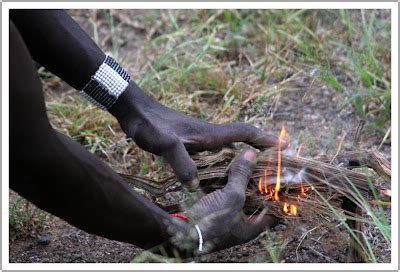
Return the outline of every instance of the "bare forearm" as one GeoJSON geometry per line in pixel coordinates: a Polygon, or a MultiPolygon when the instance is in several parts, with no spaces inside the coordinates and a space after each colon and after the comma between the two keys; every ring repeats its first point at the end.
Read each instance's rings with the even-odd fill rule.
{"type": "Polygon", "coordinates": [[[47,116],[40,81],[34,70],[31,59],[23,40],[13,22],[11,20],[10,28],[10,187],[39,207],[66,220],[72,224],[89,232],[113,239],[127,242],[147,248],[168,241],[170,237],[176,233],[167,231],[169,226],[175,227],[174,231],[186,231],[187,225],[172,220],[169,215],[152,203],[138,194],[131,191],[115,172],[103,162],[71,139],[51,129],[47,116]]]}
{"type": "Polygon", "coordinates": [[[36,61],[61,78],[73,87],[79,90],[85,85],[105,58],[104,53],[68,14],[63,10],[11,10],[10,16],[21,34],[34,60],[36,61]]]}
{"type": "MultiPolygon", "coordinates": [[[[86,231],[112,239],[131,243],[145,248],[149,248],[166,242],[178,231],[186,232],[188,227],[184,222],[176,222],[165,212],[143,197],[129,189],[119,176],[100,160],[67,137],[57,133],[54,137],[49,137],[45,150],[42,145],[37,151],[33,146],[24,154],[11,154],[11,187],[41,208],[62,218],[72,224],[86,231]],[[167,231],[173,227],[174,231],[170,233],[167,231]],[[34,156],[27,153],[35,154],[34,156]]],[[[19,148],[14,150],[23,150],[19,148]]]]}

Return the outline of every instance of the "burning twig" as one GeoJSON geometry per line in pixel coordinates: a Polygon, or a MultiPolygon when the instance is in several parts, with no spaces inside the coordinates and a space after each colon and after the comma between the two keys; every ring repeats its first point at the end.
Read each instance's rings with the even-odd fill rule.
{"type": "MultiPolygon", "coordinates": [[[[350,170],[357,167],[366,167],[372,169],[381,179],[389,180],[391,176],[391,165],[382,155],[375,151],[357,151],[338,154],[334,160],[317,160],[300,157],[301,145],[297,146],[297,151],[293,151],[293,143],[290,150],[282,150],[280,145],[277,150],[269,150],[259,154],[259,159],[251,178],[246,193],[246,200],[244,208],[244,212],[248,214],[254,214],[261,211],[280,217],[293,218],[317,214],[329,221],[338,216],[345,219],[354,229],[358,228],[363,220],[360,212],[364,207],[364,203],[360,202],[359,195],[368,200],[372,199],[372,190],[378,190],[385,198],[390,197],[390,188],[384,188],[379,185],[377,177],[350,170]],[[344,203],[352,203],[350,208],[344,203]],[[369,186],[371,181],[373,186],[369,186]]],[[[200,187],[207,193],[221,188],[226,184],[229,166],[233,158],[239,153],[231,149],[224,149],[218,153],[197,155],[193,158],[199,170],[200,187]]],[[[143,189],[154,202],[168,212],[179,212],[182,206],[178,200],[174,203],[164,204],[158,201],[168,192],[180,192],[181,186],[173,175],[160,182],[128,175],[122,175],[126,181],[136,187],[143,189]]],[[[355,248],[353,239],[350,248],[355,248]]],[[[282,137],[287,136],[282,132],[282,137]]]]}
{"type": "MultiPolygon", "coordinates": [[[[286,130],[282,126],[277,149],[264,151],[258,155],[259,160],[252,174],[246,194],[244,212],[248,214],[254,214],[261,211],[280,217],[295,218],[308,214],[317,214],[330,221],[334,218],[345,218],[350,229],[359,231],[361,219],[361,210],[364,204],[360,198],[371,200],[371,190],[376,190],[385,195],[390,195],[390,189],[380,187],[375,177],[350,170],[356,167],[367,167],[372,169],[383,179],[391,179],[391,164],[377,152],[372,151],[364,152],[359,151],[339,154],[339,152],[330,160],[319,160],[307,159],[300,156],[302,145],[288,143],[288,136],[286,130]],[[287,148],[283,148],[283,142],[287,143],[287,148]],[[374,188],[369,185],[371,180],[374,188]]],[[[231,149],[223,149],[220,153],[205,155],[198,155],[193,158],[199,170],[200,185],[206,193],[221,188],[226,184],[229,164],[239,152],[231,149]]],[[[181,186],[177,184],[176,178],[172,176],[161,182],[155,182],[148,179],[123,175],[128,182],[146,191],[151,199],[168,212],[180,212],[181,202],[166,205],[157,201],[168,192],[181,190],[181,186]]],[[[365,249],[365,245],[355,240],[362,240],[359,236],[350,240],[351,260],[356,261],[361,261],[365,259],[360,254],[365,249]]]]}
{"type": "MultiPolygon", "coordinates": [[[[340,210],[340,196],[345,195],[351,197],[351,190],[357,189],[363,196],[368,197],[371,189],[368,184],[369,178],[379,191],[387,192],[389,188],[383,188],[379,186],[375,177],[368,177],[364,174],[352,171],[347,168],[364,167],[372,168],[382,179],[387,179],[391,175],[390,163],[375,151],[363,152],[359,151],[339,154],[335,160],[339,162],[346,162],[340,167],[328,163],[300,157],[296,158],[282,154],[281,161],[282,169],[281,184],[286,190],[280,190],[280,195],[286,199],[302,205],[325,215],[332,214],[331,210],[318,200],[312,190],[317,190],[340,210]],[[306,195],[299,199],[297,194],[293,194],[297,189],[302,196],[302,189],[306,195]],[[355,188],[349,185],[350,180],[355,188]]],[[[245,208],[250,211],[266,203],[265,198],[276,193],[272,190],[275,188],[277,171],[277,160],[276,151],[269,150],[260,154],[259,159],[252,176],[246,196],[247,198],[245,208]],[[264,194],[260,194],[260,186],[264,194]]],[[[227,181],[229,163],[238,152],[230,149],[225,149],[217,153],[204,156],[199,155],[194,157],[199,170],[199,178],[201,182],[201,187],[207,192],[222,188],[227,181]]],[[[156,182],[146,178],[129,175],[122,175],[128,183],[146,191],[153,200],[169,192],[182,190],[174,175],[159,182],[156,182]]],[[[277,203],[273,201],[268,201],[269,212],[277,208],[277,203]]],[[[166,210],[175,209],[180,205],[173,205],[171,207],[163,206],[166,210]]]]}

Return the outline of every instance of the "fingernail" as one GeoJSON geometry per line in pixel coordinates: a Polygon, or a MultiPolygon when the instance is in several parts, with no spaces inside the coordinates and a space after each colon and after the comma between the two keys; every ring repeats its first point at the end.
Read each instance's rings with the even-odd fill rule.
{"type": "Polygon", "coordinates": [[[196,190],[199,186],[200,181],[199,180],[197,176],[196,178],[195,178],[192,180],[186,183],[186,185],[191,192],[196,191],[196,190]]]}
{"type": "Polygon", "coordinates": [[[243,155],[244,159],[249,160],[247,161],[252,161],[256,160],[257,155],[255,151],[251,150],[247,150],[243,155]]]}
{"type": "Polygon", "coordinates": [[[280,142],[285,144],[285,141],[284,140],[279,138],[279,137],[267,134],[266,139],[268,144],[267,145],[271,147],[273,146],[277,146],[279,143],[280,142]]]}

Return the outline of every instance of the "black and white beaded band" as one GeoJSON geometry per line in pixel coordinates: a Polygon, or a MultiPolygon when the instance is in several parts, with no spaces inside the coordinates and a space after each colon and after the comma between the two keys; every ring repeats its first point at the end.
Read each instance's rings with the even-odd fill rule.
{"type": "Polygon", "coordinates": [[[107,110],[112,107],[117,100],[119,96],[123,93],[129,84],[130,80],[130,77],[126,71],[111,57],[107,55],[105,59],[93,76],[92,76],[90,81],[86,85],[80,92],[81,95],[94,104],[103,110],[107,110]]]}

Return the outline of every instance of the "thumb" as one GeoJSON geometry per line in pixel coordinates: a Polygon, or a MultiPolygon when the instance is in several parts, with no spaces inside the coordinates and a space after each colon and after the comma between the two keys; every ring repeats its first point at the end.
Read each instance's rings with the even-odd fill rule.
{"type": "Polygon", "coordinates": [[[189,188],[189,190],[195,190],[199,185],[199,180],[196,165],[189,155],[185,147],[182,142],[177,139],[170,146],[162,155],[170,165],[178,179],[182,182],[183,185],[189,188]]]}
{"type": "Polygon", "coordinates": [[[230,167],[228,178],[228,182],[225,188],[232,190],[240,195],[244,195],[250,178],[254,169],[256,162],[257,154],[254,150],[246,149],[238,155],[236,157],[233,161],[230,167]]]}

